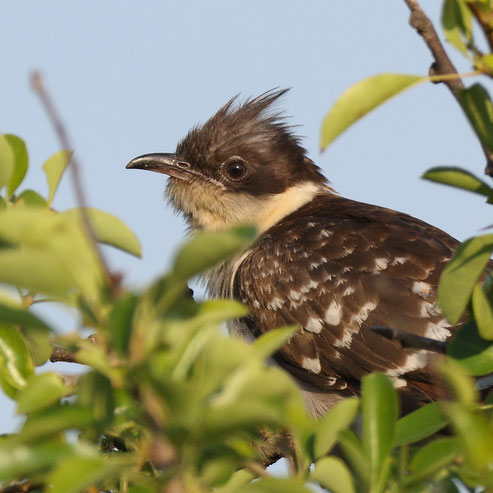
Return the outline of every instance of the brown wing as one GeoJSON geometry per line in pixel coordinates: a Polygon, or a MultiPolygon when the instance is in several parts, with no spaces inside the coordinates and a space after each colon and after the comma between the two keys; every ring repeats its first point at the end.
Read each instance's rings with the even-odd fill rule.
{"type": "Polygon", "coordinates": [[[358,387],[361,377],[372,371],[383,372],[394,378],[397,386],[413,385],[424,389],[430,380],[428,352],[403,349],[398,342],[387,340],[369,330],[373,326],[386,326],[445,341],[451,336],[453,329],[443,318],[437,306],[436,290],[440,274],[458,244],[456,240],[440,230],[407,215],[325,194],[290,215],[262,235],[238,268],[234,280],[234,296],[248,306],[251,314],[244,322],[255,336],[284,325],[297,324],[302,327],[276,355],[278,362],[296,376],[322,389],[333,390],[358,387]]]}

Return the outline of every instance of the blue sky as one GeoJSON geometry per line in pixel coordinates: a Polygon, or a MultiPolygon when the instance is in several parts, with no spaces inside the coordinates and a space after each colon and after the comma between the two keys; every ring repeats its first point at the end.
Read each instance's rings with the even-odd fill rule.
{"type": "MultiPolygon", "coordinates": [[[[3,47],[0,86],[0,132],[17,134],[27,141],[31,165],[26,185],[46,190],[40,164],[60,146],[40,104],[29,87],[28,75],[33,68],[40,69],[65,121],[83,168],[83,181],[91,204],[119,216],[136,232],[143,246],[143,259],[135,259],[113,250],[106,250],[112,267],[123,273],[128,286],[143,286],[167,268],[177,246],[183,239],[184,223],[167,208],[163,198],[165,178],[161,175],[125,170],[126,162],[140,154],[158,151],[171,152],[193,123],[202,122],[234,95],[253,96],[274,87],[292,87],[282,103],[302,137],[312,159],[321,166],[336,190],[347,197],[404,211],[439,227],[463,240],[492,222],[490,209],[480,197],[422,181],[419,176],[432,165],[460,165],[481,176],[485,163],[479,146],[453,98],[442,85],[424,84],[403,94],[358,123],[321,155],[318,146],[321,119],[339,95],[354,82],[379,72],[427,73],[431,60],[423,41],[408,25],[408,11],[403,1],[389,0],[330,2],[323,0],[300,2],[280,0],[220,0],[142,1],[30,2],[19,0],[0,5],[0,42],[3,47]]],[[[12,404],[0,395],[0,433],[14,429],[12,404]]],[[[53,206],[62,210],[74,205],[69,181],[64,179],[53,206]]],[[[60,330],[74,324],[70,314],[49,310],[43,314],[60,330]]],[[[436,23],[441,2],[423,2],[436,23]]],[[[469,71],[467,64],[454,54],[460,71],[469,71]]]]}

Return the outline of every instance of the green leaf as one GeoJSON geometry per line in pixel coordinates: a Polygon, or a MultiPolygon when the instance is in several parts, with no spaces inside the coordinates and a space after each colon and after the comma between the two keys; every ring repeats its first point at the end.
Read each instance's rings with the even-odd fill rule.
{"type": "Polygon", "coordinates": [[[464,446],[467,460],[471,465],[479,471],[491,471],[491,465],[493,462],[493,442],[491,438],[493,432],[491,424],[485,415],[470,410],[466,407],[456,402],[448,402],[443,404],[450,417],[452,424],[457,436],[464,446]]]}
{"type": "Polygon", "coordinates": [[[294,479],[289,479],[269,477],[263,477],[237,490],[236,493],[310,493],[310,491],[299,482],[294,479]]]}
{"type": "Polygon", "coordinates": [[[490,202],[493,198],[493,189],[484,182],[476,177],[472,173],[457,167],[434,167],[425,172],[422,177],[427,180],[455,187],[466,190],[488,197],[490,202]]]}
{"type": "Polygon", "coordinates": [[[493,235],[489,234],[475,237],[464,242],[457,248],[452,258],[443,271],[439,283],[438,292],[440,308],[450,323],[454,325],[458,323],[468,304],[472,294],[473,288],[483,272],[489,260],[493,247],[493,235]]]}
{"type": "Polygon", "coordinates": [[[441,469],[452,463],[459,453],[460,449],[456,438],[442,438],[431,442],[418,449],[417,453],[413,457],[410,463],[409,468],[412,474],[407,482],[412,482],[421,481],[428,478],[441,469]]]}
{"type": "Polygon", "coordinates": [[[94,426],[94,419],[90,409],[84,408],[74,405],[65,404],[63,405],[47,407],[29,415],[20,432],[15,439],[20,442],[27,443],[53,436],[57,433],[70,429],[83,429],[87,428],[92,429],[94,426]]]}
{"type": "MultiPolygon", "coordinates": [[[[141,255],[141,246],[135,234],[118,218],[104,211],[93,208],[86,208],[95,237],[98,242],[112,246],[132,254],[138,257],[141,255]]],[[[66,211],[61,214],[64,216],[74,218],[81,219],[81,214],[79,208],[66,211]]]]}
{"type": "Polygon", "coordinates": [[[323,150],[350,126],[375,108],[394,96],[413,85],[427,79],[423,77],[411,75],[386,73],[373,76],[358,82],[340,96],[322,122],[321,133],[321,149],[323,150]]]}
{"type": "Polygon", "coordinates": [[[0,134],[0,189],[4,186],[8,184],[10,180],[14,170],[14,155],[10,146],[5,136],[0,134]]]}
{"type": "Polygon", "coordinates": [[[477,83],[466,89],[458,89],[457,96],[466,115],[476,134],[484,146],[490,150],[493,150],[493,104],[487,91],[484,87],[477,83]]]}
{"type": "Polygon", "coordinates": [[[22,192],[16,199],[16,204],[23,204],[29,207],[47,207],[48,203],[42,196],[33,190],[27,189],[22,192]]]}
{"type": "Polygon", "coordinates": [[[0,210],[6,208],[6,203],[4,198],[0,196],[0,210]]]}
{"type": "Polygon", "coordinates": [[[19,306],[7,305],[0,301],[0,321],[6,322],[10,324],[18,325],[40,329],[48,331],[52,331],[52,328],[39,318],[24,308],[19,306]]]}
{"type": "Polygon", "coordinates": [[[466,55],[468,54],[468,48],[466,43],[472,42],[472,15],[464,0],[445,0],[443,5],[442,16],[442,26],[443,26],[446,38],[454,47],[466,55]]]}
{"type": "Polygon", "coordinates": [[[362,408],[363,416],[362,441],[365,452],[370,464],[370,470],[371,484],[375,487],[381,480],[381,476],[385,459],[389,456],[393,446],[398,413],[398,406],[397,393],[391,381],[387,376],[380,374],[370,374],[362,378],[362,408]]]}
{"type": "Polygon", "coordinates": [[[0,480],[9,481],[16,479],[23,479],[31,475],[48,469],[72,453],[72,446],[64,443],[45,443],[37,445],[31,444],[29,446],[9,443],[0,444],[0,480]]]}
{"type": "Polygon", "coordinates": [[[25,386],[29,377],[34,373],[34,366],[28,349],[22,337],[16,329],[4,323],[0,323],[0,374],[7,383],[17,389],[19,389],[25,386]]]}
{"type": "Polygon", "coordinates": [[[234,254],[247,246],[254,239],[256,232],[253,227],[239,227],[215,233],[207,232],[200,232],[193,236],[179,251],[174,262],[173,273],[178,279],[186,280],[202,272],[234,254]]]}
{"type": "Polygon", "coordinates": [[[7,185],[7,190],[8,196],[12,195],[24,179],[28,166],[28,155],[25,143],[21,138],[11,134],[5,134],[5,138],[10,146],[13,154],[13,170],[7,185]]]}
{"type": "Polygon", "coordinates": [[[89,372],[82,377],[78,386],[79,392],[79,403],[84,407],[91,408],[93,417],[98,423],[103,424],[110,423],[114,415],[115,406],[113,389],[111,383],[107,377],[95,372],[89,372]]]}
{"type": "Polygon", "coordinates": [[[370,475],[369,461],[366,456],[361,443],[356,435],[352,430],[346,429],[339,434],[339,444],[345,456],[359,477],[367,487],[367,491],[369,489],[370,475]]]}
{"type": "Polygon", "coordinates": [[[466,373],[463,368],[452,359],[448,358],[447,360],[442,362],[438,367],[450,387],[453,391],[458,401],[465,407],[471,408],[471,407],[475,406],[478,401],[478,393],[475,386],[475,382],[466,373]]]}
{"type": "Polygon", "coordinates": [[[0,374],[0,386],[6,396],[10,397],[10,398],[15,400],[18,390],[14,387],[8,383],[6,381],[2,376],[1,372],[0,374]]]}
{"type": "Polygon", "coordinates": [[[318,458],[328,453],[334,445],[340,432],[348,427],[353,422],[359,407],[359,400],[356,398],[347,398],[334,405],[322,419],[317,422],[315,431],[314,450],[314,457],[318,458]]]}
{"type": "Polygon", "coordinates": [[[56,296],[66,296],[67,292],[73,285],[64,265],[56,256],[48,252],[34,249],[20,249],[12,250],[8,250],[0,251],[0,281],[17,287],[21,287],[29,290],[33,292],[39,292],[56,296]]]}
{"type": "Polygon", "coordinates": [[[446,426],[449,421],[445,414],[441,411],[441,406],[439,402],[433,402],[418,409],[398,420],[396,427],[395,446],[402,446],[417,442],[435,433],[446,426]]]}
{"type": "Polygon", "coordinates": [[[50,358],[52,350],[51,335],[49,330],[31,327],[29,328],[25,327],[21,327],[21,332],[25,342],[31,354],[35,366],[42,366],[50,358]]]}
{"type": "Polygon", "coordinates": [[[463,367],[468,374],[475,376],[480,375],[484,375],[493,371],[493,345],[481,337],[474,322],[470,321],[463,326],[460,327],[455,336],[450,342],[447,347],[447,354],[463,367]]]}
{"type": "Polygon", "coordinates": [[[65,395],[66,391],[63,380],[53,372],[34,375],[28,380],[27,385],[20,390],[17,395],[17,413],[30,413],[46,407],[58,401],[65,395]]]}
{"type": "Polygon", "coordinates": [[[300,328],[297,326],[290,326],[272,330],[271,330],[263,334],[254,341],[252,345],[256,353],[261,359],[265,359],[271,355],[287,342],[300,328]]]}
{"type": "Polygon", "coordinates": [[[131,335],[133,327],[133,319],[136,307],[139,300],[138,297],[131,293],[126,293],[116,301],[108,317],[108,330],[114,346],[122,355],[127,355],[131,335]]]}
{"type": "Polygon", "coordinates": [[[42,167],[46,175],[49,190],[48,205],[51,206],[53,199],[61,178],[66,168],[70,161],[72,155],[72,151],[62,150],[53,155],[44,163],[42,167]]]}
{"type": "Polygon", "coordinates": [[[317,481],[320,485],[334,493],[353,493],[355,490],[351,474],[344,462],[339,457],[325,457],[317,461],[313,471],[310,475],[310,479],[317,481]]]}
{"type": "Polygon", "coordinates": [[[104,481],[119,475],[119,471],[124,467],[122,461],[117,461],[93,454],[95,456],[72,456],[62,461],[53,471],[48,478],[47,483],[50,484],[50,493],[78,493],[85,490],[92,485],[98,485],[104,481]]]}
{"type": "Polygon", "coordinates": [[[480,336],[484,339],[489,340],[493,340],[493,308],[482,287],[479,283],[474,286],[472,297],[472,305],[475,319],[480,336]]]}

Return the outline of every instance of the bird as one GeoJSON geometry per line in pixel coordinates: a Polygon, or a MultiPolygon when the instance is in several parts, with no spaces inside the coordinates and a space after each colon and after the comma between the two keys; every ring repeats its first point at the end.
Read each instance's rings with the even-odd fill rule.
{"type": "Polygon", "coordinates": [[[434,372],[435,362],[442,356],[423,349],[405,348],[398,341],[386,339],[371,329],[376,326],[393,328],[440,341],[448,341],[457,331],[442,314],[438,304],[437,291],[440,275],[460,243],[442,230],[404,213],[342,197],[333,188],[318,166],[311,159],[278,104],[288,89],[273,89],[255,97],[240,101],[238,95],[231,99],[203,124],[195,125],[178,144],[174,153],[154,153],[141,155],[127,163],[127,168],[148,170],[168,175],[166,195],[171,206],[183,216],[191,231],[219,231],[247,223],[256,225],[257,236],[253,244],[205,274],[208,295],[213,298],[231,298],[242,302],[249,310],[249,315],[230,323],[230,331],[248,339],[254,339],[274,329],[294,324],[300,328],[273,356],[276,363],[293,377],[300,387],[308,413],[314,417],[321,417],[336,403],[348,396],[360,394],[362,377],[373,372],[386,374],[411,409],[440,398],[444,391],[434,372]]]}

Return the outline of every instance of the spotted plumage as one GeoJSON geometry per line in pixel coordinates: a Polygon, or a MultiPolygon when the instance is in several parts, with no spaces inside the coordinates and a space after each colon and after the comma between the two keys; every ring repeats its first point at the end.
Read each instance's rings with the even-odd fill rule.
{"type": "Polygon", "coordinates": [[[388,340],[369,330],[374,326],[391,327],[443,341],[448,340],[455,331],[439,312],[436,292],[440,274],[457,246],[458,241],[436,228],[402,213],[342,198],[334,192],[280,114],[272,110],[273,105],[285,91],[272,91],[241,104],[232,99],[203,125],[194,127],[178,146],[175,154],[149,154],[135,159],[128,166],[156,171],[170,175],[166,193],[174,207],[183,214],[192,230],[218,230],[246,222],[257,224],[259,236],[252,246],[210,272],[206,277],[210,296],[237,298],[249,308],[250,315],[232,323],[231,331],[254,338],[275,328],[293,324],[301,327],[273,358],[297,380],[304,393],[308,408],[313,415],[321,415],[338,399],[358,392],[362,376],[374,371],[388,374],[400,390],[415,404],[437,398],[441,390],[432,373],[434,355],[422,350],[405,349],[397,342],[388,340]]]}

